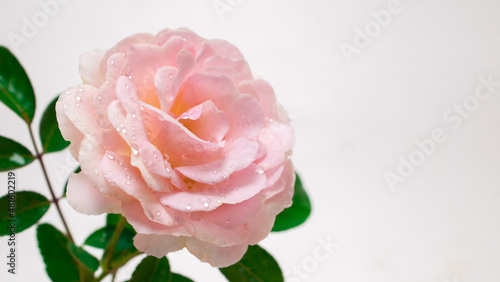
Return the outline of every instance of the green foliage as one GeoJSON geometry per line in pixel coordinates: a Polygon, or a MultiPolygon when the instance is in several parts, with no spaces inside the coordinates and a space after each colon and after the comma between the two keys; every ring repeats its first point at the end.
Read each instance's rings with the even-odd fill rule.
{"type": "Polygon", "coordinates": [[[283,275],[279,265],[271,255],[258,245],[250,246],[241,260],[235,264],[228,267],[222,268],[219,269],[226,278],[231,282],[280,282],[284,281],[283,275]]]}
{"type": "Polygon", "coordinates": [[[287,230],[298,226],[305,222],[310,215],[311,211],[311,203],[307,194],[304,188],[301,180],[298,174],[296,174],[296,178],[294,190],[294,195],[292,199],[293,203],[292,206],[282,211],[276,218],[272,231],[275,232],[287,230]]]}

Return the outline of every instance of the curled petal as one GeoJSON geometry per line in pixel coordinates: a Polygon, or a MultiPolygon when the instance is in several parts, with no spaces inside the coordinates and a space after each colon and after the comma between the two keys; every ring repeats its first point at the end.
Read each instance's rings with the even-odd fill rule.
{"type": "Polygon", "coordinates": [[[155,257],[160,258],[171,252],[175,252],[185,247],[185,237],[181,236],[162,235],[150,234],[142,234],[138,233],[138,234],[134,236],[134,245],[137,249],[155,257]]]}
{"type": "Polygon", "coordinates": [[[93,50],[84,54],[80,57],[80,61],[79,70],[81,76],[84,83],[87,83],[97,87],[102,83],[99,70],[99,65],[104,56],[105,51],[101,50],[93,50]]]}
{"type": "Polygon", "coordinates": [[[157,193],[158,199],[165,205],[180,211],[210,211],[220,206],[224,203],[231,204],[239,203],[248,199],[259,193],[265,186],[266,178],[265,174],[259,174],[256,165],[252,164],[240,171],[234,173],[226,180],[216,185],[210,185],[199,183],[195,183],[189,190],[183,191],[175,191],[168,193],[157,193]]]}
{"type": "Polygon", "coordinates": [[[68,203],[78,212],[91,215],[97,215],[105,213],[121,213],[121,207],[120,202],[104,195],[97,190],[82,172],[78,174],[72,174],[69,179],[68,184],[67,195],[68,203]]]}
{"type": "Polygon", "coordinates": [[[195,238],[190,237],[186,239],[186,245],[187,249],[201,261],[209,263],[212,267],[226,267],[233,264],[241,259],[245,253],[248,247],[247,244],[242,244],[226,247],[219,247],[219,246],[201,241],[195,238]]]}

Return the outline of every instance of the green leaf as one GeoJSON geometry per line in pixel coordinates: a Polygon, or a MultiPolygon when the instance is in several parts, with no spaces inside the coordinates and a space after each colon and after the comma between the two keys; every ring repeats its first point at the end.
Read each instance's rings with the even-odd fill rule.
{"type": "MultiPolygon", "coordinates": [[[[133,257],[141,253],[135,248],[133,242],[133,238],[136,233],[134,229],[127,223],[121,234],[115,247],[115,251],[113,252],[113,256],[111,266],[118,267],[124,264],[133,257]]],[[[105,249],[109,242],[116,227],[116,224],[121,215],[108,214],[107,218],[107,222],[105,227],[97,230],[90,235],[83,244],[102,249],[105,249]]]]}
{"type": "Polygon", "coordinates": [[[11,224],[15,224],[15,233],[19,233],[27,229],[38,222],[40,219],[46,212],[50,206],[51,202],[43,196],[37,193],[29,191],[21,191],[14,194],[9,194],[0,198],[0,222],[0,236],[8,235],[12,232],[8,228],[11,224]]]}
{"type": "Polygon", "coordinates": [[[273,232],[284,231],[298,226],[305,222],[309,216],[311,212],[311,203],[307,194],[304,188],[301,180],[298,174],[296,174],[296,178],[294,190],[294,195],[292,199],[293,203],[291,207],[287,208],[277,215],[276,220],[272,229],[273,232]]]}
{"type": "MultiPolygon", "coordinates": [[[[115,229],[115,226],[106,226],[106,227],[99,229],[94,232],[85,240],[84,244],[87,245],[102,249],[106,248],[111,237],[115,229]]],[[[135,235],[135,233],[127,229],[124,229],[121,234],[116,245],[115,251],[120,251],[130,249],[135,249],[133,242],[133,238],[135,235]]]]}
{"type": "MultiPolygon", "coordinates": [[[[66,197],[67,189],[68,182],[69,180],[69,176],[64,186],[63,195],[63,197],[66,197]]],[[[79,167],[75,169],[74,173],[78,173],[81,172],[81,168],[79,165],[79,167]]]]}
{"type": "Polygon", "coordinates": [[[219,269],[230,282],[271,282],[280,282],[284,281],[283,275],[279,265],[271,255],[258,245],[250,246],[241,260],[235,264],[228,267],[222,268],[219,269]]]}
{"type": "Polygon", "coordinates": [[[45,110],[42,116],[39,129],[40,137],[44,153],[56,152],[65,149],[71,143],[63,138],[59,129],[58,124],[56,117],[56,113],[55,106],[59,96],[54,99],[50,103],[45,110]]]}
{"type": "Polygon", "coordinates": [[[90,254],[81,247],[79,247],[72,243],[69,243],[69,248],[71,252],[77,260],[78,260],[93,273],[94,272],[98,269],[99,265],[99,260],[90,254]]]}
{"type": "Polygon", "coordinates": [[[167,282],[171,281],[171,275],[169,263],[166,257],[160,259],[150,256],[146,256],[136,268],[129,282],[167,282]]]}
{"type": "Polygon", "coordinates": [[[171,282],[193,282],[195,281],[191,279],[180,274],[176,273],[172,273],[171,278],[171,282]]]}
{"type": "Polygon", "coordinates": [[[85,280],[82,273],[79,270],[79,265],[75,258],[72,255],[69,249],[68,240],[61,232],[49,224],[40,224],[37,229],[37,239],[41,255],[46,266],[46,272],[53,282],[68,282],[85,280]]]}
{"type": "Polygon", "coordinates": [[[29,79],[24,69],[16,58],[7,48],[0,46],[0,100],[8,107],[24,120],[27,124],[31,123],[34,115],[36,104],[34,92],[29,79]]]}
{"type": "MultiPolygon", "coordinates": [[[[111,214],[111,213],[107,215],[106,220],[106,226],[116,226],[121,218],[124,217],[120,214],[111,214]]],[[[127,222],[126,226],[125,224],[125,229],[127,229],[135,233],[135,231],[133,227],[127,222]]]]}
{"type": "Polygon", "coordinates": [[[14,169],[22,167],[32,162],[35,158],[27,148],[13,140],[2,136],[0,136],[0,172],[14,169]]]}

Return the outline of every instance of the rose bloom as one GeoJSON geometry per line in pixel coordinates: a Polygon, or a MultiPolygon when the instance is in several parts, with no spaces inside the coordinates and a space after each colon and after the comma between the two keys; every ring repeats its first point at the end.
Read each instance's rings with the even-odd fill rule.
{"type": "Polygon", "coordinates": [[[138,249],[150,255],[161,257],[185,247],[199,259],[216,267],[225,267],[239,261],[249,246],[256,244],[268,235],[278,214],[285,208],[290,206],[295,178],[294,169],[290,159],[294,142],[294,132],[286,112],[276,101],[273,90],[267,82],[254,76],[239,50],[225,40],[207,40],[186,29],[166,29],[156,35],[138,34],[128,37],[108,51],[91,51],[80,58],[80,71],[84,84],[72,88],[61,94],[56,106],[58,122],[63,136],[72,143],[68,149],[81,166],[81,172],[70,176],[67,191],[68,203],[79,212],[92,215],[107,213],[121,213],[137,232],[133,242],[138,249]]]}

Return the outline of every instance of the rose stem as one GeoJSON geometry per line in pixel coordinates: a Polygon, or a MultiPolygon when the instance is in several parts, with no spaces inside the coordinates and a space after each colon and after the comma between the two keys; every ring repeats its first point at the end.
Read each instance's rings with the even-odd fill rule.
{"type": "Polygon", "coordinates": [[[120,217],[115,229],[105,250],[103,255],[102,266],[103,270],[103,274],[105,273],[109,273],[112,268],[111,264],[112,256],[113,258],[113,253],[118,242],[118,240],[127,222],[124,217],[120,217]]]}
{"type": "Polygon", "coordinates": [[[33,132],[31,126],[32,125],[28,125],[30,135],[33,145],[35,151],[36,157],[40,162],[49,190],[52,198],[52,203],[53,201],[55,205],[66,231],[68,239],[72,242],[74,242],[73,238],[65,219],[61,210],[58,202],[59,200],[54,194],[52,186],[49,180],[45,165],[44,164],[42,156],[43,156],[43,153],[40,154],[37,148],[33,134],[33,132]]]}

